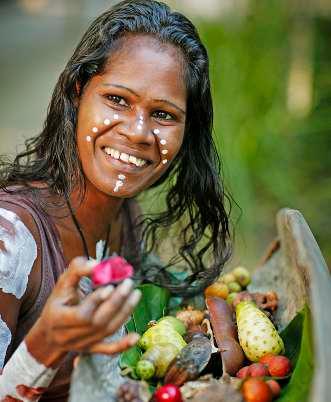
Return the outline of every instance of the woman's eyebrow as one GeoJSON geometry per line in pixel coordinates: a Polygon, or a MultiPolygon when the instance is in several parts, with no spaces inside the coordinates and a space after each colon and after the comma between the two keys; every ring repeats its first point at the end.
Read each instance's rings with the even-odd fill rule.
{"type": "Polygon", "coordinates": [[[165,99],[153,99],[154,102],[166,103],[180,111],[183,115],[186,115],[186,112],[184,110],[174,103],[165,99]]]}
{"type": "MultiPolygon", "coordinates": [[[[101,85],[108,87],[110,86],[127,90],[128,91],[137,97],[141,98],[140,97],[135,91],[125,86],[120,84],[110,83],[104,83],[101,85]]],[[[186,115],[186,113],[184,110],[174,103],[165,99],[153,99],[154,102],[164,103],[168,104],[173,107],[180,111],[183,115],[186,115]]]]}

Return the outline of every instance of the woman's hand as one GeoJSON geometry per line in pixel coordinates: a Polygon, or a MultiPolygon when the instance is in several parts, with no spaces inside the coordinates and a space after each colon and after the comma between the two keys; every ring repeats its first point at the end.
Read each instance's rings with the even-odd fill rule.
{"type": "Polygon", "coordinates": [[[121,340],[111,343],[104,342],[104,338],[115,333],[127,320],[142,296],[139,290],[133,290],[133,283],[129,278],[115,288],[109,286],[97,289],[80,301],[78,286],[80,279],[91,274],[94,265],[81,256],[73,260],[66,272],[61,275],[46,304],[39,319],[25,338],[29,352],[40,362],[49,367],[54,366],[70,351],[110,354],[115,354],[123,351],[134,345],[140,337],[136,334],[125,335],[121,340]]]}

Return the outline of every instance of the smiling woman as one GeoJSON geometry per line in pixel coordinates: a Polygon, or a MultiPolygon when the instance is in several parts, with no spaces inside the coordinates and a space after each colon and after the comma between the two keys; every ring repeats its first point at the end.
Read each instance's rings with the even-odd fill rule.
{"type": "MultiPolygon", "coordinates": [[[[1,163],[0,222],[0,358],[3,370],[0,380],[0,399],[5,401],[16,400],[67,401],[74,355],[80,352],[114,355],[132,346],[138,339],[136,334],[124,334],[124,324],[141,297],[132,280],[126,280],[115,289],[110,286],[93,291],[90,278],[94,262],[114,253],[124,256],[134,267],[136,280],[152,282],[167,288],[173,293],[186,296],[198,293],[211,283],[220,272],[229,255],[229,226],[220,171],[220,161],[213,144],[212,127],[213,110],[210,89],[207,53],[191,21],[164,4],[153,0],[128,0],[119,3],[96,19],[83,37],[61,75],[53,93],[43,131],[26,143],[26,150],[11,162],[1,163]],[[166,208],[157,214],[141,215],[135,196],[153,187],[162,189],[167,182],[166,208]],[[156,252],[163,230],[177,234],[175,256],[162,264],[145,263],[149,252],[156,252]],[[186,279],[176,281],[170,270],[176,261],[186,270],[186,279]]],[[[101,401],[108,384],[114,382],[117,360],[109,356],[104,360],[96,360],[104,385],[94,384],[101,401]]],[[[71,400],[92,397],[74,383],[71,400]]]]}

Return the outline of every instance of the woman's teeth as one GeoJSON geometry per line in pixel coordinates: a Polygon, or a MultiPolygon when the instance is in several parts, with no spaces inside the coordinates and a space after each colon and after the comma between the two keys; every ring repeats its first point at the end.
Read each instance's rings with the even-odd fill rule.
{"type": "Polygon", "coordinates": [[[109,155],[115,159],[119,159],[124,162],[129,163],[131,163],[138,167],[141,167],[147,164],[147,161],[128,154],[119,152],[119,151],[109,147],[105,147],[104,150],[107,155],[109,155]]]}

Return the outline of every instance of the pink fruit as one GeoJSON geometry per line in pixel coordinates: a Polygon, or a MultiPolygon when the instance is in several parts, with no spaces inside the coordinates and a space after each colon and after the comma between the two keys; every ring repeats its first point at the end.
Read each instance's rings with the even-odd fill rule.
{"type": "Polygon", "coordinates": [[[249,366],[244,366],[246,367],[243,367],[237,372],[236,377],[239,378],[243,379],[249,376],[249,366]]]}
{"type": "Polygon", "coordinates": [[[254,363],[249,366],[249,375],[252,377],[261,377],[268,376],[269,374],[268,368],[263,364],[261,363],[254,363]]]}
{"type": "Polygon", "coordinates": [[[268,368],[270,360],[274,357],[275,357],[275,355],[271,353],[269,353],[265,355],[259,359],[259,362],[267,366],[268,368]]]}
{"type": "Polygon", "coordinates": [[[124,280],[124,279],[132,277],[134,272],[133,267],[123,258],[119,256],[111,257],[101,262],[94,267],[91,276],[93,283],[97,286],[109,284],[116,284],[124,280]]]}
{"type": "Polygon", "coordinates": [[[243,395],[246,402],[272,402],[272,392],[270,388],[263,380],[259,378],[255,378],[251,377],[246,380],[243,384],[241,391],[243,395]]]}
{"type": "Polygon", "coordinates": [[[289,359],[287,357],[283,356],[274,356],[270,361],[268,367],[269,367],[269,371],[271,376],[280,377],[284,377],[290,373],[291,369],[291,363],[289,359]]]}
{"type": "Polygon", "coordinates": [[[281,391],[281,388],[278,382],[274,380],[269,380],[265,383],[270,387],[273,397],[275,398],[279,396],[281,391]]]}
{"type": "Polygon", "coordinates": [[[183,401],[180,389],[176,386],[172,384],[165,384],[167,385],[162,386],[156,390],[153,396],[153,399],[157,402],[183,402],[183,401]]]}

